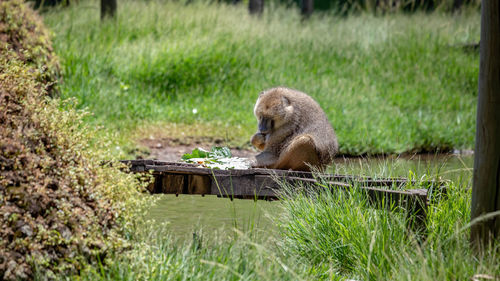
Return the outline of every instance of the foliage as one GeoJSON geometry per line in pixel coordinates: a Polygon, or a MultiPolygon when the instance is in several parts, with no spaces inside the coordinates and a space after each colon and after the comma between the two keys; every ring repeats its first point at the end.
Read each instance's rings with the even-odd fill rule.
{"type": "Polygon", "coordinates": [[[1,48],[7,48],[15,52],[18,59],[35,69],[36,80],[39,81],[46,91],[51,92],[56,82],[59,70],[59,61],[53,52],[48,31],[43,26],[41,20],[36,13],[34,13],[21,1],[2,1],[0,4],[0,44],[7,44],[1,48]]]}
{"type": "Polygon", "coordinates": [[[309,94],[320,103],[337,133],[341,154],[354,155],[409,152],[442,151],[473,148],[478,68],[478,53],[464,51],[461,44],[479,41],[479,14],[475,11],[455,15],[416,13],[412,15],[392,14],[376,17],[367,14],[355,15],[343,18],[331,15],[315,15],[303,23],[296,12],[282,7],[270,7],[261,18],[250,17],[245,7],[195,2],[187,5],[174,1],[125,1],[120,5],[116,20],[101,23],[92,7],[97,7],[97,1],[81,1],[77,5],[45,13],[45,21],[55,32],[55,47],[61,58],[65,81],[61,87],[62,97],[77,97],[80,107],[88,107],[95,115],[86,119],[121,135],[121,139],[129,139],[138,128],[156,123],[166,137],[182,137],[169,131],[172,123],[183,125],[187,136],[194,124],[207,127],[199,134],[228,139],[232,144],[246,145],[257,125],[252,109],[259,92],[267,88],[282,85],[301,90],[309,94]]]}
{"type": "Polygon", "coordinates": [[[56,79],[57,61],[51,50],[47,33],[34,13],[19,0],[0,2],[0,30],[0,119],[0,218],[0,280],[32,279],[37,271],[46,278],[54,278],[56,274],[76,274],[89,262],[106,261],[110,252],[122,249],[128,245],[122,235],[127,223],[132,223],[133,209],[140,213],[142,202],[135,177],[120,171],[118,163],[102,165],[103,161],[111,159],[108,141],[96,139],[94,130],[83,124],[82,119],[86,113],[74,109],[73,102],[49,98],[48,93],[56,79]]]}

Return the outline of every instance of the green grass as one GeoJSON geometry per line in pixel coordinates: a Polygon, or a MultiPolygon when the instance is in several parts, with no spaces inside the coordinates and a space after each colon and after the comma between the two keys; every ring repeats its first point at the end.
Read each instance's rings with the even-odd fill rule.
{"type": "Polygon", "coordinates": [[[469,247],[470,191],[467,187],[470,182],[470,172],[463,172],[462,180],[453,182],[448,185],[448,198],[444,197],[430,205],[427,221],[427,235],[424,239],[407,231],[406,216],[405,211],[398,212],[392,206],[393,212],[371,208],[362,193],[353,189],[349,193],[330,191],[323,186],[324,191],[306,196],[287,195],[284,201],[285,209],[285,217],[281,219],[283,247],[302,257],[304,262],[328,272],[335,272],[343,276],[359,280],[470,280],[475,274],[484,274],[494,278],[500,277],[500,257],[499,244],[490,248],[482,255],[475,256],[469,247]]]}
{"type": "MultiPolygon", "coordinates": [[[[258,92],[280,84],[307,92],[317,100],[326,112],[338,135],[341,153],[354,155],[428,150],[471,149],[473,145],[478,69],[478,54],[463,51],[457,44],[479,41],[479,15],[475,12],[459,14],[419,13],[412,15],[396,14],[376,17],[365,14],[339,18],[328,14],[317,14],[304,23],[296,11],[270,6],[261,18],[248,16],[246,7],[213,4],[148,1],[144,2],[120,1],[117,19],[100,23],[97,1],[81,1],[76,5],[44,14],[45,22],[55,33],[54,46],[62,61],[64,78],[61,88],[63,98],[75,97],[95,115],[89,120],[119,134],[121,140],[129,140],[138,129],[156,124],[160,129],[173,123],[186,125],[188,135],[191,123],[206,128],[203,134],[226,138],[233,143],[245,144],[257,127],[252,111],[258,92]]],[[[165,136],[179,137],[164,131],[165,136]]]]}
{"type": "Polygon", "coordinates": [[[110,266],[89,268],[81,274],[81,280],[306,280],[308,266],[300,263],[284,253],[276,251],[276,247],[270,247],[274,242],[257,243],[243,233],[237,232],[233,239],[227,239],[225,234],[218,238],[212,236],[207,242],[207,236],[200,240],[196,235],[192,241],[178,241],[169,232],[156,226],[151,228],[147,226],[135,233],[134,248],[125,255],[120,255],[113,257],[114,261],[110,266]]]}

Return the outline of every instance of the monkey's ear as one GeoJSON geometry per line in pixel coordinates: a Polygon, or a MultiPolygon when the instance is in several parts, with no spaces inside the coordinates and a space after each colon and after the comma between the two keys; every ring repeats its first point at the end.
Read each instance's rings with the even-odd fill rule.
{"type": "Polygon", "coordinates": [[[265,91],[261,91],[258,96],[260,97],[263,93],[264,94],[265,91]]]}
{"type": "Polygon", "coordinates": [[[282,102],[284,107],[286,107],[290,106],[290,101],[287,97],[283,96],[282,97],[282,102]]]}
{"type": "Polygon", "coordinates": [[[293,115],[293,107],[290,102],[290,101],[287,97],[283,96],[282,97],[282,101],[283,107],[284,107],[286,112],[291,115],[292,113],[293,115]]]}

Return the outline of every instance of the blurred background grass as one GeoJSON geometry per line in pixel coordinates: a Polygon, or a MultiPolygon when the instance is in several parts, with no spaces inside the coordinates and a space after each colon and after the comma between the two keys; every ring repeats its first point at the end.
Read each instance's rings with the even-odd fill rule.
{"type": "Polygon", "coordinates": [[[140,128],[153,127],[167,137],[169,124],[178,124],[186,128],[195,123],[207,129],[197,133],[227,138],[230,143],[245,146],[257,126],[252,111],[258,93],[264,89],[280,85],[302,90],[316,99],[324,109],[340,140],[340,153],[350,155],[471,149],[473,145],[475,106],[478,71],[478,53],[464,51],[461,44],[479,41],[479,15],[476,9],[465,9],[459,13],[426,12],[420,11],[410,15],[402,12],[376,16],[363,12],[344,17],[331,12],[314,14],[308,21],[302,21],[297,10],[269,4],[262,17],[251,17],[244,5],[147,1],[120,1],[117,19],[100,22],[97,1],[82,1],[69,7],[52,9],[44,14],[45,21],[55,34],[54,46],[62,61],[64,81],[61,85],[62,97],[77,97],[80,107],[87,107],[95,114],[88,120],[118,134],[121,142],[128,143],[140,128]]]}

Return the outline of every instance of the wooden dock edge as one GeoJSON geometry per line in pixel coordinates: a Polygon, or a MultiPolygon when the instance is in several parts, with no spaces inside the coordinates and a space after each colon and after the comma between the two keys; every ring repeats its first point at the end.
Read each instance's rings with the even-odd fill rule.
{"type": "MultiPolygon", "coordinates": [[[[280,198],[283,184],[288,184],[293,186],[306,185],[315,187],[324,186],[337,188],[348,191],[352,188],[358,188],[365,192],[371,205],[380,208],[387,208],[387,206],[398,206],[405,210],[408,215],[407,220],[410,229],[420,232],[424,231],[429,201],[429,192],[428,188],[410,189],[403,189],[408,184],[415,185],[415,181],[409,181],[404,178],[390,178],[382,179],[345,175],[322,174],[318,175],[306,172],[301,172],[265,169],[231,170],[219,170],[197,167],[191,164],[150,160],[126,160],[121,162],[129,166],[130,172],[139,173],[151,173],[155,179],[148,188],[151,193],[174,194],[184,194],[215,195],[219,197],[260,200],[276,200],[280,198]]],[[[445,182],[423,181],[423,185],[446,194],[445,182]]]]}

